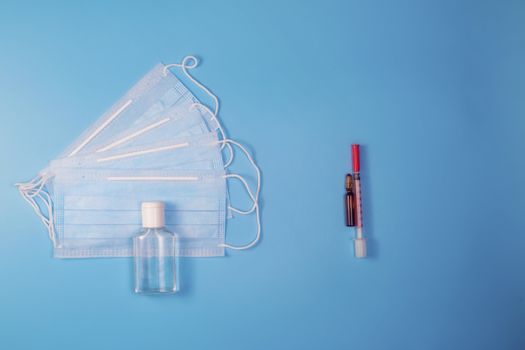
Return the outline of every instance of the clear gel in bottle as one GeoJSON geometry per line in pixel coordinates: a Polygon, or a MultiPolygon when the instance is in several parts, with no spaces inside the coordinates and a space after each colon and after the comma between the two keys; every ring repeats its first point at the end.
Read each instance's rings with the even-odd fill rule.
{"type": "Polygon", "coordinates": [[[135,292],[155,294],[162,293],[175,293],[179,290],[178,275],[178,239],[177,235],[165,229],[165,204],[162,202],[144,202],[142,205],[142,214],[143,230],[133,240],[134,263],[135,273],[135,292]]]}

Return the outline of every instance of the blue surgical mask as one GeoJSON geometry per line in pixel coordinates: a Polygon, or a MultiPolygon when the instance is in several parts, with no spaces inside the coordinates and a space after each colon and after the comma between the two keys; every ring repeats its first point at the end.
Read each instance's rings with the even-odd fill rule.
{"type": "Polygon", "coordinates": [[[23,198],[31,205],[48,230],[54,244],[56,256],[69,257],[127,256],[131,253],[129,235],[134,235],[140,214],[140,201],[160,200],[166,202],[172,215],[168,218],[168,225],[182,236],[186,248],[181,251],[186,256],[215,256],[224,254],[224,248],[246,249],[256,244],[260,237],[259,205],[260,171],[247,150],[240,144],[227,138],[218,118],[218,98],[188,74],[187,69],[196,67],[196,59],[188,57],[179,66],[188,78],[212,97],[215,103],[214,111],[198,102],[169,70],[170,66],[158,66],[121,99],[122,107],[118,103],[68,149],[60,159],[54,162],[31,182],[18,185],[23,198]],[[235,246],[224,242],[225,223],[230,211],[241,215],[256,214],[257,234],[254,240],[247,245],[235,246]],[[245,154],[257,173],[257,188],[254,192],[242,176],[224,172],[233,160],[235,146],[245,154]],[[253,203],[250,209],[240,210],[229,204],[227,180],[241,182],[253,203]],[[207,137],[215,142],[214,147],[204,147],[198,141],[207,137]],[[229,160],[223,163],[220,150],[227,148],[230,153],[229,160]],[[185,137],[189,146],[181,146],[180,139],[185,137]],[[171,148],[172,153],[164,153],[163,147],[171,148]],[[195,60],[195,65],[189,66],[188,59],[195,60]],[[181,158],[173,158],[178,151],[181,158]]]}
{"type": "Polygon", "coordinates": [[[163,111],[176,104],[187,105],[198,102],[197,100],[182,83],[160,63],[147,74],[89,128],[62,154],[60,158],[91,153],[109,143],[113,138],[131,127],[139,127],[148,123],[161,115],[163,111]]]}
{"type": "Polygon", "coordinates": [[[74,170],[61,172],[54,178],[53,203],[55,257],[112,257],[131,256],[131,237],[140,230],[141,203],[155,198],[167,204],[166,219],[168,227],[179,235],[181,256],[219,256],[224,254],[224,242],[226,199],[226,175],[224,171],[125,171],[81,171],[74,170]]]}
{"type": "Polygon", "coordinates": [[[44,183],[31,195],[39,196],[41,204],[37,211],[45,223],[54,244],[54,256],[63,258],[82,257],[116,257],[131,256],[131,236],[140,229],[140,203],[154,199],[167,203],[168,210],[166,217],[168,228],[180,235],[181,256],[224,256],[224,248],[243,249],[250,247],[258,241],[260,233],[259,211],[256,198],[243,178],[236,174],[228,174],[223,170],[132,170],[76,169],[63,168],[55,176],[43,175],[44,183]],[[237,247],[225,243],[226,213],[228,207],[240,214],[249,214],[255,211],[257,220],[257,238],[246,246],[237,247]],[[241,180],[254,204],[253,209],[242,211],[227,205],[226,194],[227,180],[241,180]]]}

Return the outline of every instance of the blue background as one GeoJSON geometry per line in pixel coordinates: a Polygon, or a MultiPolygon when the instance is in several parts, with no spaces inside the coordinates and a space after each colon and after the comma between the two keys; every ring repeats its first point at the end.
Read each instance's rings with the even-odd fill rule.
{"type": "MultiPolygon", "coordinates": [[[[153,349],[157,348],[220,349],[525,349],[525,214],[525,68],[525,1],[321,1],[172,1],[158,2],[103,1],[34,3],[14,1],[0,2],[0,209],[3,224],[0,248],[0,349],[153,349]],[[203,64],[193,73],[218,94],[223,102],[221,117],[231,136],[250,145],[264,173],[263,241],[251,251],[230,253],[226,258],[184,260],[183,293],[167,298],[137,296],[131,292],[131,263],[128,259],[90,260],[52,260],[51,245],[39,221],[11,184],[30,179],[158,61],[178,62],[187,54],[198,54],[203,64]],[[363,143],[365,232],[370,238],[371,258],[358,261],[352,256],[352,232],[343,225],[344,174],[350,169],[349,145],[363,143]]],[[[229,241],[248,242],[254,229],[253,218],[239,218],[229,224],[229,241]]],[[[235,167],[249,174],[247,163],[239,162],[235,167]]]]}

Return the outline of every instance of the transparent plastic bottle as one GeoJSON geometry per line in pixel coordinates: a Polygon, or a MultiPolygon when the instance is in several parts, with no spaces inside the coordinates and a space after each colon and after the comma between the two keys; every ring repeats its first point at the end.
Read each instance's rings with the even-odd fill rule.
{"type": "Polygon", "coordinates": [[[144,202],[142,205],[142,212],[143,230],[133,240],[135,276],[135,293],[175,293],[179,290],[178,273],[178,239],[177,235],[165,229],[165,220],[164,218],[165,206],[163,202],[144,202]]]}

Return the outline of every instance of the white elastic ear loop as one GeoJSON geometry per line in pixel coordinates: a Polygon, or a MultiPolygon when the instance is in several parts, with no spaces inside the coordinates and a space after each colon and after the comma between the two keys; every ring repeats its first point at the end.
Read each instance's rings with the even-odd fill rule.
{"type": "Polygon", "coordinates": [[[255,197],[254,197],[250,187],[248,183],[245,179],[245,178],[240,175],[236,174],[229,174],[224,177],[227,178],[233,178],[237,179],[241,182],[248,194],[253,203],[253,207],[249,210],[245,211],[238,209],[230,205],[227,207],[232,211],[242,215],[247,215],[252,213],[255,209],[258,204],[255,197]]]}
{"type": "Polygon", "coordinates": [[[48,234],[51,240],[55,243],[55,237],[54,218],[52,205],[52,201],[50,195],[42,189],[40,189],[39,192],[36,192],[30,195],[21,191],[23,198],[30,204],[37,215],[48,231],[48,234]],[[42,210],[34,198],[40,198],[48,213],[48,218],[42,212],[42,210]]]}
{"type": "Polygon", "coordinates": [[[52,200],[50,196],[47,192],[43,191],[41,193],[45,195],[46,199],[40,194],[37,196],[41,199],[45,206],[48,212],[48,227],[47,225],[49,237],[54,244],[55,242],[55,229],[54,224],[55,220],[54,215],[52,203],[52,200]]]}
{"type": "Polygon", "coordinates": [[[186,56],[180,64],[169,64],[164,67],[164,74],[167,75],[169,68],[174,67],[180,67],[185,75],[189,79],[196,85],[209,95],[213,100],[215,104],[214,114],[218,116],[219,108],[219,101],[216,95],[214,95],[211,91],[192,76],[186,69],[192,69],[198,67],[198,59],[194,56],[186,56]],[[191,60],[194,62],[191,64],[186,63],[191,60]]]}
{"type": "MultiPolygon", "coordinates": [[[[220,141],[237,146],[245,155],[255,170],[257,175],[257,188],[255,193],[254,204],[252,208],[248,211],[244,211],[231,207],[230,208],[231,210],[241,214],[249,214],[256,210],[256,208],[258,205],[261,188],[261,173],[259,168],[251,155],[245,147],[241,144],[233,140],[229,139],[224,140],[220,141]]],[[[242,181],[247,184],[245,180],[241,177],[242,181]]],[[[233,157],[232,160],[233,162],[233,157]]]]}
{"type": "Polygon", "coordinates": [[[28,191],[32,190],[38,186],[43,180],[43,176],[39,175],[38,175],[30,181],[26,183],[15,183],[15,185],[19,190],[28,191]]]}
{"type": "Polygon", "coordinates": [[[254,240],[248,244],[241,246],[236,246],[225,243],[224,244],[220,244],[219,246],[235,250],[243,250],[248,249],[256,245],[260,239],[261,235],[261,229],[260,214],[259,207],[257,204],[256,209],[256,217],[257,231],[256,236],[254,240]]]}
{"type": "Polygon", "coordinates": [[[40,209],[36,202],[33,198],[28,196],[26,193],[21,190],[19,190],[20,193],[25,201],[30,204],[30,205],[39,217],[43,224],[47,227],[49,224],[49,222],[46,217],[42,214],[40,209]]]}
{"type": "Polygon", "coordinates": [[[34,193],[38,193],[39,189],[44,185],[41,184],[45,183],[43,176],[38,176],[33,179],[27,183],[16,183],[15,185],[18,189],[24,200],[30,204],[37,213],[37,214],[41,219],[43,223],[47,226],[48,224],[47,218],[42,215],[38,206],[33,198],[34,193]]]}
{"type": "MultiPolygon", "coordinates": [[[[215,119],[219,127],[224,139],[226,138],[224,130],[219,122],[217,118],[219,112],[220,106],[218,97],[214,94],[206,87],[202,84],[189,73],[187,69],[192,69],[198,67],[198,59],[194,56],[186,56],[181,63],[169,64],[164,67],[164,75],[167,75],[168,70],[172,67],[180,67],[187,78],[191,81],[211,97],[215,105],[214,112],[212,112],[204,105],[199,103],[198,105],[200,105],[206,108],[212,116],[212,119],[215,119]],[[187,62],[191,60],[194,63],[190,64],[187,62]]],[[[233,151],[230,146],[229,148],[231,156],[229,161],[226,163],[225,168],[229,166],[233,160],[233,151]]],[[[220,148],[223,149],[224,145],[220,148]]]]}
{"type": "MultiPolygon", "coordinates": [[[[201,103],[195,103],[190,106],[190,110],[192,110],[196,108],[200,108],[204,109],[207,113],[211,115],[211,119],[215,121],[217,125],[217,127],[222,138],[223,139],[219,141],[223,141],[227,139],[227,137],[223,127],[222,126],[217,117],[207,106],[201,103]]],[[[234,152],[232,147],[230,143],[221,142],[221,151],[226,145],[228,148],[230,153],[230,157],[228,161],[228,162],[225,163],[224,168],[226,168],[232,164],[234,156],[234,152]]]]}
{"type": "Polygon", "coordinates": [[[49,236],[52,241],[55,242],[54,218],[53,211],[51,196],[43,189],[49,178],[50,177],[43,175],[37,182],[36,180],[38,177],[26,184],[20,183],[16,184],[20,193],[25,201],[28,202],[43,224],[47,227],[49,236]],[[48,218],[43,214],[41,209],[34,198],[40,198],[48,212],[48,218]]]}
{"type": "Polygon", "coordinates": [[[48,196],[48,201],[49,205],[48,208],[50,221],[49,230],[50,239],[51,239],[53,243],[56,243],[55,238],[56,237],[55,232],[55,216],[53,208],[51,199],[48,193],[45,194],[48,196]]]}
{"type": "Polygon", "coordinates": [[[35,183],[33,188],[29,188],[26,190],[26,194],[28,197],[32,197],[38,194],[43,188],[47,182],[48,178],[49,177],[44,176],[43,175],[39,181],[35,183]]]}
{"type": "Polygon", "coordinates": [[[186,56],[180,64],[174,63],[176,64],[169,64],[164,67],[164,74],[167,75],[169,68],[174,67],[180,67],[186,77],[207,94],[211,97],[215,105],[214,112],[210,114],[216,118],[219,112],[220,107],[220,103],[218,97],[214,94],[206,87],[196,79],[189,73],[187,69],[192,69],[198,67],[198,59],[194,56],[186,56]],[[191,64],[186,63],[190,60],[194,62],[191,64]]]}
{"type": "MultiPolygon", "coordinates": [[[[246,181],[240,176],[236,174],[229,174],[224,176],[227,178],[235,178],[241,180],[250,198],[254,201],[255,205],[254,207],[255,209],[256,217],[257,231],[256,236],[253,241],[245,245],[240,246],[236,246],[225,243],[218,246],[224,247],[236,250],[243,250],[248,249],[252,247],[257,244],[260,239],[261,234],[261,230],[260,213],[259,207],[255,197],[251,191],[246,181]]],[[[231,210],[235,209],[230,207],[231,210]]]]}

